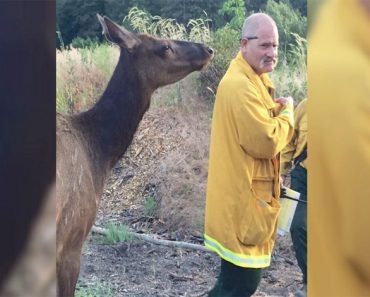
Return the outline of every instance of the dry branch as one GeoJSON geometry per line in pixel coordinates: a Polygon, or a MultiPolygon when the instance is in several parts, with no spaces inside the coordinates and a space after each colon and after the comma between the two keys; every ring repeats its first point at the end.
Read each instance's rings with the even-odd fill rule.
{"type": "MultiPolygon", "coordinates": [[[[179,241],[173,241],[161,239],[156,238],[152,236],[144,234],[132,232],[129,232],[129,234],[136,238],[149,242],[154,244],[167,246],[172,247],[187,249],[198,250],[206,252],[214,253],[215,252],[201,245],[195,244],[179,241]]],[[[100,234],[105,235],[107,232],[104,228],[93,226],[91,231],[100,234]]],[[[289,264],[294,266],[294,262],[289,259],[288,258],[283,256],[276,253],[274,253],[274,256],[279,257],[289,264]]]]}
{"type": "MultiPolygon", "coordinates": [[[[173,241],[155,238],[155,237],[149,235],[132,232],[129,232],[129,234],[136,238],[155,244],[162,245],[179,248],[197,250],[208,252],[214,252],[209,249],[201,245],[195,244],[179,241],[173,241]]],[[[108,232],[104,228],[93,226],[91,231],[100,234],[104,235],[108,232]]]]}

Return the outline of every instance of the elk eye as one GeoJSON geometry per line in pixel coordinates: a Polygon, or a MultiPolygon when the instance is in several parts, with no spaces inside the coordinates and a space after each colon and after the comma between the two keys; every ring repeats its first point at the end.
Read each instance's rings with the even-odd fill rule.
{"type": "Polygon", "coordinates": [[[171,50],[172,52],[172,48],[168,45],[164,46],[163,45],[163,50],[166,51],[171,50]]]}

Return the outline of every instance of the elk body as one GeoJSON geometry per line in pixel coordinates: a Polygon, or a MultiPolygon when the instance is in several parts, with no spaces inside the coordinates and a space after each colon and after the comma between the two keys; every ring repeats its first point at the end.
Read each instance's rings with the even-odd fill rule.
{"type": "Polygon", "coordinates": [[[144,34],[136,35],[119,26],[107,18],[97,15],[107,39],[120,47],[120,55],[118,63],[105,91],[95,106],[83,113],[70,116],[57,114],[57,262],[58,296],[63,297],[73,296],[80,269],[80,257],[83,244],[94,222],[106,177],[111,169],[124,153],[131,142],[138,125],[144,114],[149,107],[151,95],[158,87],[173,83],[183,78],[191,72],[202,69],[213,57],[213,50],[201,44],[181,41],[163,40],[144,34]]]}

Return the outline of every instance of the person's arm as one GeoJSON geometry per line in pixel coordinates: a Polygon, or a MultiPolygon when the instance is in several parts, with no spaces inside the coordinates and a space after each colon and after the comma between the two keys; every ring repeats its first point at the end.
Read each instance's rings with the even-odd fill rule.
{"type": "Polygon", "coordinates": [[[297,136],[297,130],[295,130],[292,138],[288,145],[282,150],[280,158],[280,171],[281,175],[287,175],[290,169],[292,168],[293,164],[293,157],[295,153],[296,149],[296,145],[295,144],[297,136]]]}
{"type": "Polygon", "coordinates": [[[288,145],[282,150],[280,160],[280,169],[281,175],[286,175],[292,167],[293,166],[294,158],[297,148],[297,143],[300,136],[301,138],[300,132],[301,126],[301,122],[305,112],[305,105],[304,107],[305,102],[302,101],[296,108],[294,112],[294,118],[295,120],[293,137],[292,138],[288,145]]]}

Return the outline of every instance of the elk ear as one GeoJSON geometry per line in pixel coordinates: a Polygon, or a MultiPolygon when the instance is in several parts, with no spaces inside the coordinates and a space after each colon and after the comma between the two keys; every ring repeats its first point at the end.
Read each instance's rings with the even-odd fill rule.
{"type": "Polygon", "coordinates": [[[103,34],[109,41],[114,43],[124,48],[131,49],[140,44],[141,40],[133,33],[118,25],[114,22],[105,16],[103,17],[98,14],[97,13],[97,17],[101,25],[103,30],[103,34]]]}

